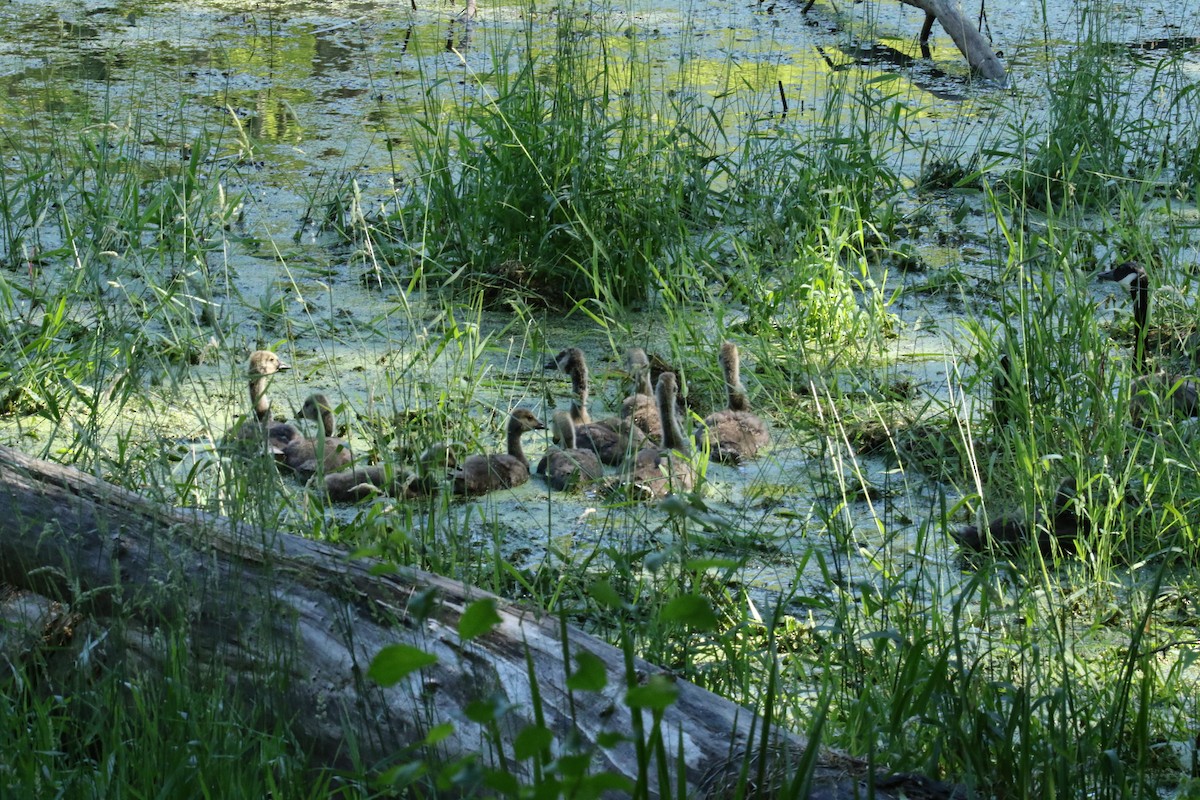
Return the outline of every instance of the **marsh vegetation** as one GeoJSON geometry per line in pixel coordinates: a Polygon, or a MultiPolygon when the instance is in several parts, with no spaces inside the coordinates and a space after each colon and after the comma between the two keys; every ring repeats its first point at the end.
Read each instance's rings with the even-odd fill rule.
{"type": "MultiPolygon", "coordinates": [[[[891,67],[862,56],[861,41],[913,49],[891,13],[821,9],[811,31],[794,10],[669,11],[618,6],[494,7],[469,25],[444,9],[372,8],[370,21],[337,7],[147,5],[126,10],[4,7],[10,29],[44,39],[45,64],[12,57],[0,169],[0,443],[76,467],[157,499],[344,545],[348,551],[453,577],[567,619],[686,679],[877,764],[957,781],[984,796],[1130,797],[1197,792],[1196,558],[1200,550],[1197,423],[1135,376],[1196,372],[1199,162],[1193,12],[1077,4],[1079,15],[1044,4],[1007,50],[1014,90],[974,84],[949,45],[933,62],[891,67]],[[616,415],[632,384],[622,359],[635,346],[678,379],[686,441],[709,413],[730,406],[716,352],[725,339],[741,348],[743,389],[770,429],[770,445],[742,464],[720,464],[700,442],[693,490],[663,505],[632,497],[552,491],[540,480],[466,500],[446,491],[408,501],[368,491],[359,503],[337,503],[278,470],[270,457],[225,447],[226,434],[247,411],[245,361],[253,349],[276,350],[293,368],[270,381],[277,416],[296,419],[302,398],[324,391],[338,430],[361,462],[409,467],[439,441],[497,454],[511,410],[525,407],[545,423],[573,397],[565,376],[542,367],[560,349],[580,346],[592,360],[592,412],[616,415]],[[1135,259],[1149,276],[1149,324],[1135,323],[1131,295],[1095,275],[1135,259]],[[1030,536],[965,554],[953,533],[1006,518],[1030,536]],[[1068,547],[1038,547],[1065,507],[1077,524],[1068,547]],[[727,12],[732,33],[711,32],[727,12]]],[[[174,647],[183,633],[164,629],[165,670],[149,674],[119,659],[119,631],[94,631],[86,652],[32,647],[9,659],[0,709],[0,787],[13,796],[139,796],[177,785],[215,796],[566,796],[589,761],[555,760],[532,787],[516,787],[476,763],[439,763],[410,754],[314,780],[284,723],[223,702],[222,674],[174,647]]],[[[521,441],[535,465],[551,441],[533,429],[521,441]]]]}

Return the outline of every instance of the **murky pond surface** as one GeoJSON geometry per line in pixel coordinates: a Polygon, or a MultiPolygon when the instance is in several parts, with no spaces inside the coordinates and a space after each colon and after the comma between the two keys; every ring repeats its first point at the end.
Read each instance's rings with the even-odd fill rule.
{"type": "MultiPolygon", "coordinates": [[[[0,123],[10,167],[54,136],[90,137],[105,125],[131,132],[126,144],[155,160],[187,160],[200,145],[208,162],[226,163],[224,191],[241,202],[211,272],[222,277],[220,338],[209,357],[171,374],[169,408],[132,408],[101,426],[108,436],[131,433],[186,450],[180,472],[205,455],[246,405],[240,367],[225,356],[270,345],[296,367],[271,385],[277,408],[296,409],[311,388],[336,396],[357,447],[365,451],[396,445],[372,435],[371,420],[456,406],[462,423],[445,433],[481,449],[498,447],[505,410],[520,403],[544,416],[567,403],[568,384],[540,366],[548,354],[570,344],[586,348],[598,375],[594,411],[613,408],[627,390],[617,360],[625,346],[640,345],[676,366],[686,380],[713,371],[720,332],[688,351],[669,340],[656,318],[634,314],[605,328],[576,315],[471,313],[405,286],[372,291],[362,280],[368,262],[321,230],[322,202],[353,179],[364,209],[380,202],[410,166],[409,118],[422,108],[426,86],[447,97],[488,92],[492,62],[530,22],[527,6],[483,4],[469,26],[451,5],[357,2],[18,2],[0,5],[0,123]]],[[[1044,124],[1047,65],[1075,44],[1085,3],[987,2],[987,28],[1011,73],[1012,90],[971,83],[964,60],[939,27],[926,60],[915,42],[923,14],[899,3],[819,4],[805,16],[794,2],[633,3],[619,10],[595,9],[646,51],[667,88],[684,60],[697,87],[714,93],[732,84],[763,114],[735,116],[730,130],[747,135],[758,126],[798,137],[845,95],[880,87],[912,141],[894,149],[896,171],[912,182],[927,156],[970,152],[981,134],[1044,124]],[[833,74],[850,76],[840,94],[829,91],[833,74]]],[[[706,504],[724,523],[699,533],[710,551],[745,561],[738,576],[755,603],[773,603],[779,592],[822,593],[826,574],[814,562],[798,577],[797,566],[816,545],[846,582],[886,564],[945,586],[961,579],[952,544],[916,550],[917,539],[945,535],[938,515],[972,486],[942,486],[886,457],[857,457],[847,442],[802,438],[776,417],[773,446],[767,456],[742,468],[708,465],[706,504]]],[[[521,569],[591,557],[610,546],[631,552],[674,545],[674,522],[657,508],[612,506],[599,497],[552,494],[537,480],[523,487],[445,509],[445,525],[486,555],[494,546],[521,569]]],[[[955,292],[901,292],[890,305],[899,327],[883,372],[967,419],[973,401],[957,394],[970,343],[958,321],[968,306],[955,292]]],[[[1200,78],[1196,15],[1191,3],[1124,2],[1105,17],[1102,31],[1122,68],[1140,77],[1147,105],[1169,100],[1149,89],[1200,78]]],[[[931,272],[878,274],[881,294],[924,285],[946,269],[986,283],[1004,261],[980,215],[960,214],[961,198],[922,200],[951,243],[915,242],[931,272]]],[[[38,419],[9,419],[3,420],[2,441],[35,450],[50,434],[38,419]]],[[[330,521],[361,519],[362,508],[329,509],[330,521]]],[[[552,38],[552,13],[533,16],[533,28],[552,38]]],[[[109,284],[101,293],[119,304],[132,288],[109,284]]],[[[533,435],[527,447],[535,459],[549,442],[533,435]]],[[[1181,261],[1197,262],[1194,246],[1179,247],[1181,261]]],[[[398,431],[397,438],[417,440],[428,431],[398,431]]],[[[1166,111],[1187,120],[1186,107],[1166,111]]]]}

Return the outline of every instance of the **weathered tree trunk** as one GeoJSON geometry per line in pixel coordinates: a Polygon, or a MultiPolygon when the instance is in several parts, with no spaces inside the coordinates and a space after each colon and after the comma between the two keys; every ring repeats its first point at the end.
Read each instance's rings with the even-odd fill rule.
{"type": "Polygon", "coordinates": [[[922,44],[927,40],[931,25],[931,17],[938,20],[963,54],[974,71],[983,77],[1002,85],[1007,85],[1007,77],[1005,68],[993,51],[989,43],[959,12],[959,3],[955,0],[900,0],[905,4],[919,8],[928,14],[922,30],[922,44]]]}
{"type": "MultiPolygon", "coordinates": [[[[1007,76],[1005,68],[993,51],[989,43],[959,12],[959,2],[955,0],[899,0],[903,3],[924,10],[926,15],[920,35],[923,53],[935,19],[940,22],[976,73],[1003,86],[1007,85],[1007,76]]],[[[800,13],[807,13],[817,0],[808,0],[800,13]]]]}
{"type": "MultiPolygon", "coordinates": [[[[162,658],[154,627],[185,625],[194,655],[218,661],[237,684],[254,689],[259,705],[275,692],[275,708],[288,710],[293,732],[321,764],[348,765],[347,742],[353,737],[362,763],[382,764],[417,745],[434,725],[452,721],[455,731],[426,756],[447,759],[478,752],[494,766],[502,759],[517,777],[528,777],[529,762],[512,761],[514,736],[535,721],[535,696],[559,747],[571,737],[584,748],[596,748],[595,766],[634,779],[639,774],[638,749],[630,739],[607,749],[594,746],[602,732],[632,733],[636,726],[624,698],[628,675],[622,652],[560,622],[494,598],[501,623],[481,637],[464,643],[457,634],[461,613],[474,601],[493,596],[460,583],[412,569],[381,570],[378,562],[352,559],[335,547],[230,521],[195,510],[166,508],[90,476],[0,446],[0,580],[56,600],[100,624],[120,614],[127,629],[124,646],[150,664],[162,658]],[[384,689],[365,677],[368,664],[383,647],[402,642],[438,656],[438,662],[384,689]],[[600,691],[569,691],[565,681],[575,657],[586,652],[603,662],[608,684],[600,691]],[[470,702],[498,696],[514,706],[491,733],[463,713],[470,702]]],[[[665,711],[661,722],[666,753],[641,753],[651,763],[644,797],[677,794],[677,787],[659,786],[657,758],[665,759],[663,774],[678,777],[678,758],[685,764],[688,797],[722,797],[746,762],[755,778],[759,754],[767,754],[774,780],[789,780],[805,750],[805,740],[777,728],[764,734],[762,718],[699,687],[676,681],[678,700],[665,711]]],[[[834,752],[821,750],[812,787],[823,798],[852,797],[870,779],[884,798],[918,787],[945,796],[947,788],[916,776],[869,777],[865,763],[834,752]]],[[[643,661],[633,662],[638,682],[662,671],[643,661]]],[[[4,615],[19,618],[40,606],[27,604],[4,615]]]]}

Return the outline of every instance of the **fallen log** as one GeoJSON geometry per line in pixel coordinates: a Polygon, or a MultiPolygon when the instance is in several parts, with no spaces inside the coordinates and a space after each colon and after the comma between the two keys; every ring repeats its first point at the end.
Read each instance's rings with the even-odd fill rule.
{"type": "MultiPolygon", "coordinates": [[[[238,688],[252,689],[256,700],[288,714],[292,732],[319,765],[350,766],[352,741],[357,762],[381,767],[417,757],[448,761],[472,754],[528,782],[534,761],[513,744],[525,730],[548,731],[543,764],[571,749],[591,754],[591,769],[619,776],[617,795],[680,796],[679,779],[687,797],[727,797],[738,784],[792,785],[807,751],[807,741],[724,699],[670,675],[556,619],[512,604],[461,583],[414,569],[390,568],[319,542],[243,524],[193,509],[169,508],[88,475],[0,446],[0,580],[50,599],[100,625],[120,615],[125,630],[123,655],[149,665],[161,662],[159,626],[184,626],[196,657],[216,658],[238,688]],[[366,677],[374,656],[398,643],[436,657],[436,661],[383,687],[366,677]],[[664,709],[630,710],[631,688],[668,685],[676,700],[664,709]],[[460,625],[482,599],[495,610],[495,624],[474,637],[460,636],[460,625]],[[430,732],[444,723],[435,747],[420,749],[430,732]],[[479,702],[505,713],[481,720],[479,702]],[[586,662],[595,673],[581,689],[578,676],[586,662]],[[657,725],[658,738],[645,733],[657,725]]],[[[915,775],[873,775],[865,762],[831,750],[816,750],[809,796],[833,799],[863,796],[869,785],[878,797],[951,797],[955,788],[915,775]]]]}
{"type": "MultiPolygon", "coordinates": [[[[975,73],[1002,86],[1007,86],[1008,80],[1006,70],[986,39],[977,29],[971,26],[959,11],[959,3],[954,0],[899,0],[904,4],[924,10],[926,15],[920,35],[920,43],[927,56],[926,45],[935,19],[941,24],[965,58],[975,73]]],[[[806,14],[817,0],[807,0],[801,12],[806,14]]]]}

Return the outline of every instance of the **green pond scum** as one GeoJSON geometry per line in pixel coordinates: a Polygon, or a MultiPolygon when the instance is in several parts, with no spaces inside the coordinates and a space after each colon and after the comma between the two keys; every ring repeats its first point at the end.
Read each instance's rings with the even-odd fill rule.
{"type": "MultiPolygon", "coordinates": [[[[1200,30],[1192,3],[967,3],[1009,71],[1008,89],[975,79],[949,37],[935,24],[928,55],[916,43],[924,13],[899,3],[653,2],[481,3],[474,17],[445,2],[12,2],[0,11],[0,444],[81,469],[170,505],[195,507],[459,579],[558,616],[801,733],[893,769],[954,781],[977,797],[1197,797],[1200,475],[1197,425],[1150,375],[1197,373],[1200,30]],[[315,433],[299,411],[311,392],[328,396],[335,432],[362,462],[407,469],[439,441],[471,454],[503,452],[505,419],[522,407],[548,425],[579,393],[547,360],[570,346],[587,354],[591,416],[615,415],[634,385],[625,352],[643,347],[653,376],[674,372],[696,486],[658,503],[631,491],[553,491],[537,476],[519,486],[464,499],[440,490],[412,500],[365,490],[359,503],[333,502],[259,452],[227,446],[251,407],[245,366],[252,350],[274,350],[291,368],[269,376],[272,417],[315,433]],[[725,340],[741,349],[744,396],[770,429],[770,444],[743,463],[718,463],[693,431],[728,399],[717,351],[725,340]],[[1145,267],[1149,318],[1140,325],[1128,289],[1095,276],[1131,259],[1145,267]],[[1070,547],[1038,548],[1069,512],[1070,547]],[[983,552],[963,552],[972,525],[983,552]]],[[[573,796],[556,772],[518,789],[431,756],[404,754],[406,772],[313,773],[282,717],[248,697],[225,705],[222,667],[187,649],[185,631],[161,627],[154,666],[119,657],[121,632],[91,628],[85,655],[14,658],[2,642],[0,795],[9,796],[473,796],[573,796]]],[[[521,438],[531,465],[552,445],[549,429],[521,438]]]]}

